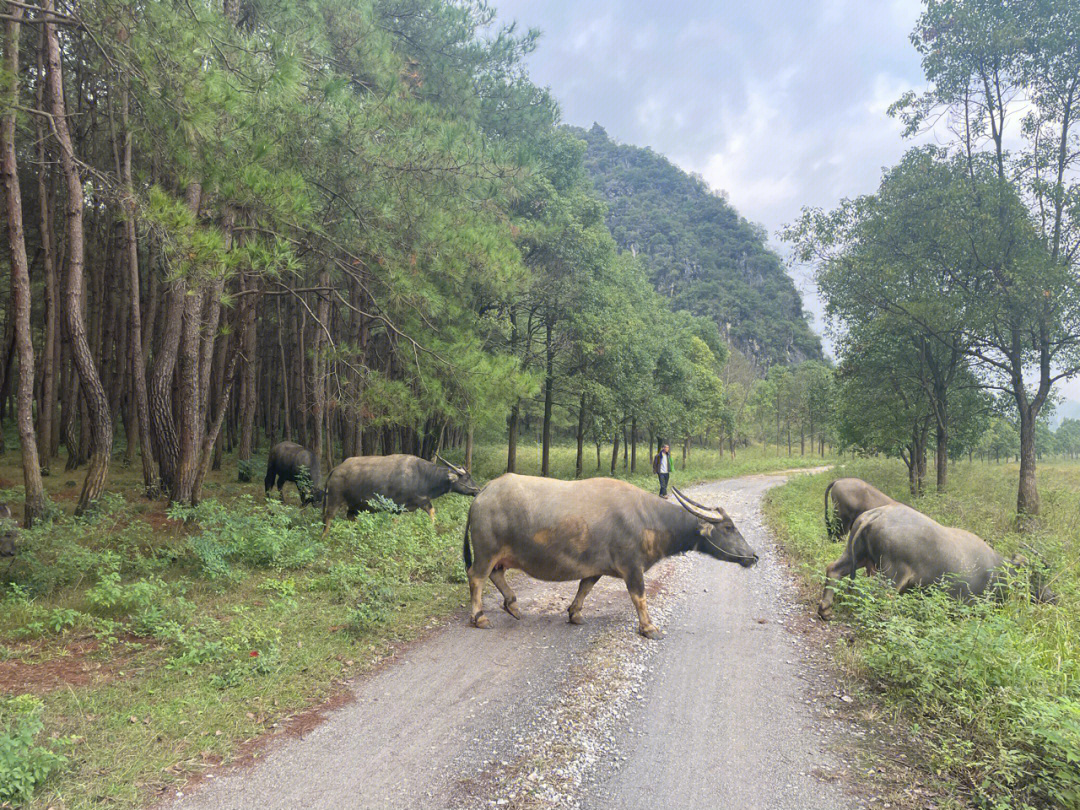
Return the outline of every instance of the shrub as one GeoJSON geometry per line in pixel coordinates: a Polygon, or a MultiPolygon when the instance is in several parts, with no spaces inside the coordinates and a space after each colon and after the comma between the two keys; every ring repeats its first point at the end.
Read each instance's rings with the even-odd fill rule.
{"type": "Polygon", "coordinates": [[[10,803],[16,805],[29,801],[35,789],[51,775],[67,765],[67,759],[55,750],[56,742],[42,745],[36,742],[44,727],[41,718],[42,702],[30,695],[20,695],[15,697],[0,697],[0,804],[10,803]]]}
{"type": "Polygon", "coordinates": [[[282,570],[300,568],[312,563],[319,553],[318,536],[311,519],[314,513],[275,504],[272,508],[256,507],[250,496],[244,496],[239,503],[226,505],[214,500],[207,500],[194,507],[173,505],[169,516],[199,526],[200,532],[188,539],[188,549],[195,564],[207,578],[213,579],[232,576],[231,564],[239,562],[255,567],[282,570]]]}

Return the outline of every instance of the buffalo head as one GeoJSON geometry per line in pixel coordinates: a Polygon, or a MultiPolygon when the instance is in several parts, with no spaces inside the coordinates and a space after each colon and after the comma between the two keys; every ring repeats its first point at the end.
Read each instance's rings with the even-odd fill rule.
{"type": "Polygon", "coordinates": [[[1014,577],[1022,581],[1026,578],[1029,587],[1030,597],[1033,601],[1041,603],[1054,604],[1058,603],[1058,596],[1047,584],[1050,577],[1047,564],[1040,554],[1035,552],[1036,560],[1032,561],[1022,554],[1014,554],[1006,566],[1014,577]]]}
{"type": "Polygon", "coordinates": [[[463,468],[449,462],[436,454],[436,459],[444,464],[448,469],[448,474],[451,490],[456,493],[470,496],[474,496],[478,495],[481,489],[473,480],[468,472],[463,468]]]}
{"type": "Polygon", "coordinates": [[[699,540],[695,550],[725,561],[736,562],[745,567],[753,566],[758,560],[758,556],[748,544],[725,511],[721,507],[708,508],[689,499],[674,486],[671,490],[682,507],[699,519],[699,540]]]}

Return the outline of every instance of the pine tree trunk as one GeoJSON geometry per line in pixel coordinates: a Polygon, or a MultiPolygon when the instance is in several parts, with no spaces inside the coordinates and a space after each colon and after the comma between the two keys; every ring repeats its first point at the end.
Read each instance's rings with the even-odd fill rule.
{"type": "Polygon", "coordinates": [[[619,449],[619,444],[620,428],[617,426],[614,432],[610,473],[613,477],[615,475],[619,449]]]}
{"type": "Polygon", "coordinates": [[[507,472],[511,473],[516,472],[516,465],[518,438],[520,415],[520,407],[519,403],[515,403],[511,408],[510,414],[508,420],[508,440],[507,463],[507,472]]]}
{"type": "Polygon", "coordinates": [[[154,354],[154,360],[149,383],[149,397],[150,419],[160,471],[160,481],[171,498],[176,488],[176,473],[179,456],[179,442],[173,410],[173,381],[182,331],[186,285],[182,278],[170,282],[164,305],[164,317],[160,319],[162,329],[160,342],[154,354]]]}
{"type": "Polygon", "coordinates": [[[161,493],[160,475],[151,437],[148,393],[142,341],[143,328],[141,316],[141,288],[136,221],[136,209],[131,169],[132,159],[132,140],[129,125],[129,92],[126,81],[122,90],[121,109],[122,144],[121,157],[121,179],[126,196],[125,203],[124,235],[126,264],[130,289],[130,302],[129,359],[132,384],[131,388],[138,429],[145,498],[156,499],[161,493]]]}
{"type": "Polygon", "coordinates": [[[586,406],[586,395],[583,391],[580,399],[578,421],[576,435],[576,451],[575,478],[580,479],[583,475],[583,452],[585,428],[586,406]]]}
{"type": "Polygon", "coordinates": [[[15,319],[12,311],[8,307],[5,314],[4,347],[4,353],[2,363],[0,363],[0,455],[6,451],[3,426],[3,421],[6,415],[5,411],[10,394],[10,389],[14,368],[14,362],[17,352],[15,337],[15,319]]]}
{"type": "MultiPolygon", "coordinates": [[[[46,172],[46,136],[44,122],[41,116],[34,116],[37,140],[36,152],[39,164],[37,172],[40,223],[39,230],[44,278],[44,342],[41,361],[42,373],[42,392],[38,418],[40,459],[44,474],[48,475],[58,444],[56,413],[57,407],[57,363],[59,354],[58,321],[57,315],[59,296],[50,199],[50,190],[46,172]]],[[[38,49],[36,95],[38,109],[44,109],[44,41],[38,49]]]]}
{"type": "MultiPolygon", "coordinates": [[[[65,296],[65,314],[75,363],[88,412],[91,435],[89,468],[75,512],[80,515],[99,498],[105,487],[112,446],[112,426],[107,397],[91,355],[82,314],[82,290],[85,245],[83,224],[84,202],[82,183],[76,164],[67,123],[59,46],[54,25],[44,21],[49,99],[55,133],[58,140],[61,166],[67,188],[68,272],[65,296]]],[[[42,0],[46,14],[53,12],[53,0],[42,0]]]]}
{"type": "Polygon", "coordinates": [[[636,473],[636,456],[637,434],[637,424],[636,417],[633,417],[631,421],[631,429],[630,433],[631,443],[631,454],[630,469],[631,473],[636,473]]]}
{"type": "Polygon", "coordinates": [[[191,503],[197,468],[197,461],[202,435],[202,415],[199,410],[200,394],[199,383],[200,326],[205,292],[199,290],[187,295],[178,356],[179,369],[178,400],[178,445],[179,451],[176,474],[176,485],[170,496],[173,501],[186,504],[191,503]]]}
{"type": "Polygon", "coordinates": [[[291,440],[292,432],[288,376],[288,367],[286,360],[283,335],[285,331],[285,326],[281,316],[280,298],[275,298],[277,321],[277,343],[279,351],[281,366],[284,429],[283,440],[291,440]]]}
{"type": "Polygon", "coordinates": [[[225,373],[225,382],[221,395],[221,401],[211,424],[202,441],[196,475],[194,479],[191,496],[191,502],[194,506],[199,503],[201,499],[203,485],[210,466],[213,453],[213,448],[218,439],[224,419],[229,407],[229,401],[239,356],[238,352],[232,352],[229,358],[227,369],[225,373]]]}
{"type": "Polygon", "coordinates": [[[546,325],[545,340],[546,362],[544,390],[544,410],[542,430],[542,454],[541,475],[545,477],[549,476],[550,470],[550,462],[551,426],[553,405],[554,361],[554,348],[552,340],[553,326],[549,319],[546,325]]]}
{"type": "MultiPolygon", "coordinates": [[[[324,469],[331,470],[331,461],[329,452],[324,452],[324,429],[326,421],[328,361],[326,352],[323,348],[329,326],[329,294],[323,291],[330,285],[329,273],[324,269],[317,278],[320,289],[316,311],[315,337],[313,345],[312,379],[311,384],[314,400],[313,421],[315,430],[313,451],[318,456],[322,456],[324,469]]],[[[330,442],[327,434],[325,441],[330,442]]]]}
{"type": "Polygon", "coordinates": [[[14,320],[14,330],[19,360],[19,380],[17,392],[17,424],[21,442],[25,492],[24,526],[29,529],[44,512],[44,498],[36,435],[33,420],[34,380],[35,365],[30,322],[30,293],[29,270],[24,237],[21,193],[19,185],[15,142],[19,73],[18,61],[19,33],[24,10],[20,7],[8,4],[9,15],[4,27],[3,80],[0,126],[0,167],[6,200],[11,272],[11,303],[14,320]]]}
{"type": "MultiPolygon", "coordinates": [[[[239,397],[240,415],[238,457],[238,480],[242,482],[249,481],[252,475],[251,462],[253,454],[256,400],[255,382],[256,378],[256,366],[257,288],[253,280],[242,275],[241,282],[243,295],[240,306],[240,343],[239,348],[241,359],[239,397]]],[[[313,451],[319,454],[320,450],[316,445],[313,451]]],[[[302,333],[300,352],[303,352],[302,333]]],[[[306,429],[303,440],[306,446],[306,429]]],[[[302,378],[298,383],[303,384],[302,378]]]]}

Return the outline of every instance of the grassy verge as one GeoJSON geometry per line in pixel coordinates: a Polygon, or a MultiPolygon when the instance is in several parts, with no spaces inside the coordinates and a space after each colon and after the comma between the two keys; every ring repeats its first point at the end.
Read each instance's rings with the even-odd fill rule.
{"type": "MultiPolygon", "coordinates": [[[[261,481],[236,485],[236,468],[227,464],[207,482],[207,501],[195,509],[171,509],[138,498],[138,468],[114,467],[106,500],[92,517],[77,520],[69,516],[82,473],[55,473],[45,481],[58,518],[21,535],[19,554],[9,570],[0,573],[0,801],[37,808],[137,807],[202,770],[247,750],[244,743],[284,727],[288,719],[333,695],[345,680],[378,663],[395,644],[414,637],[458,608],[466,598],[461,559],[461,531],[470,500],[453,494],[438,501],[435,525],[426,514],[362,514],[356,522],[336,521],[326,541],[321,540],[318,511],[262,501],[261,481]]],[[[734,461],[715,452],[694,451],[684,471],[677,461],[672,480],[679,484],[822,463],[817,457],[777,457],[768,451],[748,450],[734,461]]],[[[18,504],[18,461],[9,454],[0,467],[0,498],[18,504]]],[[[481,482],[497,474],[506,448],[480,447],[476,475],[481,482]]],[[[564,476],[573,473],[574,448],[558,447],[553,454],[553,471],[564,476]]],[[[641,471],[629,479],[652,490],[656,477],[641,471]]],[[[533,473],[532,460],[522,453],[521,472],[533,473]]],[[[643,450],[638,469],[650,469],[643,450]]]]}
{"type": "Polygon", "coordinates": [[[913,502],[907,492],[905,470],[898,462],[858,461],[827,474],[795,478],[767,496],[766,518],[803,571],[809,600],[818,599],[825,566],[841,554],[843,545],[827,543],[823,518],[823,492],[828,481],[840,475],[858,476],[948,525],[963,527],[980,535],[1002,553],[1036,551],[1054,575],[1053,587],[1061,598],[1056,606],[1033,604],[1019,591],[1003,604],[980,601],[960,605],[934,589],[898,597],[884,582],[861,575],[841,588],[838,617],[854,629],[854,642],[840,651],[841,662],[849,672],[866,680],[931,753],[930,768],[962,785],[976,806],[998,808],[1078,808],[1080,803],[1080,587],[1075,538],[1080,512],[1080,465],[1044,465],[1039,469],[1043,508],[1039,528],[1022,535],[1014,530],[1016,467],[1008,465],[960,464],[950,470],[949,492],[929,494],[913,502]]]}

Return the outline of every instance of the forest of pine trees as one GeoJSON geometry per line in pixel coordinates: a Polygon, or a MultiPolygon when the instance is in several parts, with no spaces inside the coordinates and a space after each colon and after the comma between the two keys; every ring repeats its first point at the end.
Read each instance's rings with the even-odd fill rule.
{"type": "Polygon", "coordinates": [[[9,2],[4,19],[2,113],[5,244],[4,334],[0,354],[0,416],[16,421],[23,453],[27,524],[45,509],[40,471],[85,469],[78,513],[102,496],[114,455],[141,467],[146,495],[197,503],[207,472],[235,452],[241,479],[251,476],[258,442],[288,438],[319,450],[327,468],[351,455],[402,452],[431,456],[442,445],[460,446],[467,463],[479,432],[508,440],[507,468],[513,470],[522,426],[539,424],[545,473],[554,436],[577,441],[579,473],[586,444],[660,436],[721,435],[732,417],[720,373],[732,339],[762,363],[818,355],[793,286],[754,228],[668,163],[663,166],[724,215],[697,242],[711,245],[702,282],[672,295],[665,287],[670,262],[657,251],[619,250],[624,221],[607,213],[625,210],[596,177],[595,137],[560,126],[557,104],[525,72],[523,62],[538,34],[498,25],[486,3],[433,0],[312,0],[308,3],[91,0],[76,6],[9,2]],[[783,346],[760,342],[764,335],[786,335],[783,346]],[[774,310],[779,329],[762,329],[774,310]],[[758,280],[738,275],[750,264],[758,280]]]}

